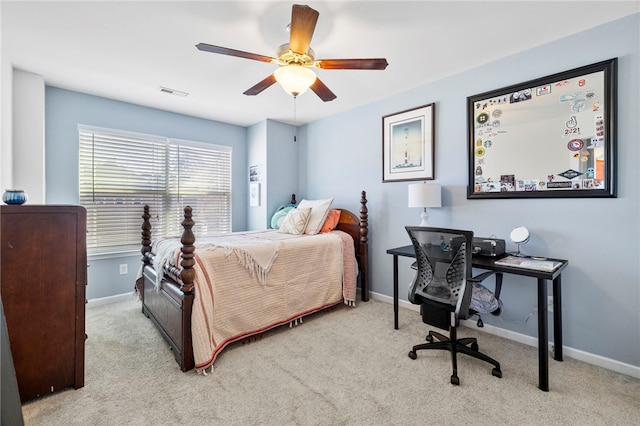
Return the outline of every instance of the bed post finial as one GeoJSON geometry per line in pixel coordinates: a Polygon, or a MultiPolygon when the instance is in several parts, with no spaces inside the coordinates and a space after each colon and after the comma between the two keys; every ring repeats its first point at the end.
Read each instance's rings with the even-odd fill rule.
{"type": "Polygon", "coordinates": [[[361,198],[360,202],[362,206],[359,211],[360,213],[360,239],[361,243],[368,243],[368,210],[366,206],[367,201],[366,196],[366,191],[363,190],[361,193],[361,198]]]}
{"type": "Polygon", "coordinates": [[[195,269],[193,268],[195,264],[195,245],[194,247],[195,237],[192,231],[192,228],[195,223],[192,219],[192,209],[189,205],[184,208],[184,220],[181,222],[184,229],[181,239],[182,246],[181,250],[182,254],[182,258],[181,265],[182,269],[180,276],[182,283],[182,292],[187,293],[193,291],[195,276],[195,269]]]}
{"type": "Polygon", "coordinates": [[[361,197],[360,204],[361,202],[360,215],[360,241],[361,271],[361,297],[364,302],[369,301],[369,284],[368,263],[369,265],[368,256],[368,210],[366,205],[367,201],[366,196],[366,191],[361,191],[361,197]]]}
{"type": "Polygon", "coordinates": [[[150,220],[151,216],[149,212],[149,205],[144,205],[144,212],[142,216],[143,220],[142,229],[142,238],[141,242],[142,244],[141,251],[143,258],[143,264],[150,264],[150,261],[146,254],[151,252],[151,227],[150,220]]]}
{"type": "Polygon", "coordinates": [[[290,204],[295,205],[297,205],[296,196],[294,192],[291,196],[290,204]]]}

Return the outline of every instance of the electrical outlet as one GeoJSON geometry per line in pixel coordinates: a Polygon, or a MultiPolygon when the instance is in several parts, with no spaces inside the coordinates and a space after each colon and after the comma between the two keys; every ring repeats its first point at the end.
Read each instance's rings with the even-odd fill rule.
{"type": "Polygon", "coordinates": [[[124,275],[128,273],[128,265],[126,264],[120,264],[119,267],[119,273],[122,275],[124,275]]]}
{"type": "Polygon", "coordinates": [[[548,296],[547,303],[548,312],[553,312],[553,296],[548,296]]]}

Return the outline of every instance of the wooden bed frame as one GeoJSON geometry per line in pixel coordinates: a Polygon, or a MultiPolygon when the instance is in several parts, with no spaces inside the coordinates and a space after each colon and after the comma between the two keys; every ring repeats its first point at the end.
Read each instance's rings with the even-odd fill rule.
{"type": "MultiPolygon", "coordinates": [[[[154,255],[151,250],[151,228],[149,206],[145,205],[144,209],[142,231],[142,260],[143,264],[142,275],[136,282],[136,290],[142,302],[142,312],[153,321],[169,344],[174,356],[182,371],[188,371],[194,368],[191,326],[191,315],[194,298],[195,260],[195,237],[191,229],[195,224],[192,218],[192,208],[188,206],[184,208],[183,233],[181,237],[181,268],[166,266],[160,287],[156,290],[156,273],[152,265],[154,255]]],[[[353,239],[358,267],[358,279],[362,302],[369,301],[368,251],[368,216],[366,192],[361,191],[359,217],[348,210],[342,208],[339,222],[335,229],[348,233],[353,239]]],[[[292,194],[291,204],[296,204],[295,194],[292,194]]]]}

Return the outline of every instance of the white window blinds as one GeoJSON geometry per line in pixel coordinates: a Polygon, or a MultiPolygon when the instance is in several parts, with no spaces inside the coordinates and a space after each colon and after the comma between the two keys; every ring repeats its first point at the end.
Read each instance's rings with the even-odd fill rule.
{"type": "Polygon", "coordinates": [[[135,250],[140,248],[143,205],[148,204],[151,210],[153,235],[180,235],[184,207],[190,205],[193,209],[195,225],[194,232],[198,237],[231,230],[231,163],[232,149],[228,147],[85,126],[79,126],[79,178],[80,202],[87,210],[87,249],[90,254],[107,253],[135,250]]]}

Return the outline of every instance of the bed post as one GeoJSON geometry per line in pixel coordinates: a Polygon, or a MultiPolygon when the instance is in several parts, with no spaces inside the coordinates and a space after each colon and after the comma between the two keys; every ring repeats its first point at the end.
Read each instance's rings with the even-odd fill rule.
{"type": "Polygon", "coordinates": [[[295,193],[294,192],[291,196],[290,204],[295,205],[297,204],[296,197],[295,193]]]}
{"type": "Polygon", "coordinates": [[[369,300],[369,284],[368,265],[369,261],[368,256],[368,210],[366,206],[367,201],[366,196],[366,191],[361,191],[361,198],[360,202],[362,206],[359,211],[360,213],[360,242],[361,272],[362,276],[361,281],[361,299],[365,302],[369,300]]]}
{"type": "MultiPolygon", "coordinates": [[[[151,255],[151,228],[149,206],[145,204],[144,208],[144,212],[142,216],[143,220],[142,228],[141,249],[143,267],[151,264],[150,253],[151,255]]],[[[136,279],[134,287],[135,291],[142,302],[142,310],[144,313],[144,278],[142,277],[136,279]]]]}
{"type": "Polygon", "coordinates": [[[194,287],[195,271],[194,267],[195,263],[195,245],[194,247],[195,237],[192,231],[192,228],[195,223],[192,219],[192,209],[189,205],[184,208],[184,220],[181,222],[184,229],[181,239],[182,247],[181,246],[182,258],[181,263],[182,269],[180,276],[182,283],[182,291],[185,293],[191,293],[194,287]]]}
{"type": "Polygon", "coordinates": [[[195,223],[192,218],[192,209],[189,205],[184,208],[184,219],[181,223],[184,229],[183,233],[180,240],[182,244],[181,250],[182,254],[180,278],[182,282],[181,289],[184,295],[182,306],[182,350],[179,354],[179,361],[182,371],[187,371],[194,368],[194,361],[192,339],[191,321],[192,309],[194,299],[195,263],[195,237],[191,229],[195,223]]]}
{"type": "Polygon", "coordinates": [[[143,220],[142,229],[142,238],[141,242],[142,244],[141,251],[143,258],[142,260],[144,265],[150,264],[150,261],[146,254],[151,252],[151,225],[150,220],[151,216],[149,212],[149,205],[144,205],[144,212],[142,216],[143,220]]]}

